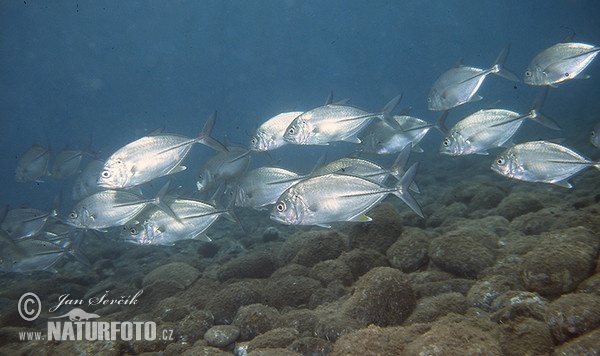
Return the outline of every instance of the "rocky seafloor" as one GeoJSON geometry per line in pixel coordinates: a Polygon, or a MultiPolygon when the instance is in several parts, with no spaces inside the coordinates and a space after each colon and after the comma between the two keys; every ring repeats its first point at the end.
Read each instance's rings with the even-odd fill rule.
{"type": "MultiPolygon", "coordinates": [[[[246,232],[224,221],[213,229],[214,242],[185,241],[173,247],[138,247],[103,237],[89,237],[83,248],[94,266],[90,269],[74,261],[66,261],[55,275],[44,272],[27,275],[2,275],[0,281],[0,354],[65,355],[82,354],[207,355],[231,354],[268,355],[600,355],[600,185],[599,172],[591,168],[573,180],[575,189],[511,181],[477,169],[469,178],[432,176],[425,167],[417,176],[423,193],[417,197],[428,217],[421,219],[393,197],[369,212],[373,222],[336,224],[332,229],[283,227],[269,221],[267,212],[240,211],[246,232]],[[155,321],[158,329],[173,330],[173,340],[139,341],[18,341],[18,331],[44,330],[50,314],[46,307],[36,322],[26,322],[17,314],[16,302],[25,291],[37,293],[47,305],[53,305],[64,293],[83,300],[110,291],[111,296],[131,295],[143,289],[138,305],[84,307],[107,321],[155,321]]],[[[59,312],[71,310],[66,305],[59,312]]]]}

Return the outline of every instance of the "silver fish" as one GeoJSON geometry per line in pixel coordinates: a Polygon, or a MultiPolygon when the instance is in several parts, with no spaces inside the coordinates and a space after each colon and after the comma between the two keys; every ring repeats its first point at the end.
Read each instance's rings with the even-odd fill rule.
{"type": "Polygon", "coordinates": [[[500,54],[491,68],[485,70],[477,68],[465,66],[461,66],[453,68],[445,72],[434,82],[427,99],[428,105],[428,109],[434,111],[441,111],[448,110],[468,102],[481,100],[481,97],[476,95],[485,78],[490,74],[495,74],[512,81],[519,82],[517,76],[504,68],[502,66],[509,52],[509,47],[506,47],[500,54]]]}
{"type": "Polygon", "coordinates": [[[240,147],[229,147],[227,152],[220,152],[211,157],[204,165],[201,172],[198,177],[199,178],[196,184],[198,191],[204,192],[217,187],[224,181],[234,181],[246,171],[249,165],[250,159],[250,151],[240,147]]]}
{"type": "Polygon", "coordinates": [[[287,128],[295,118],[299,116],[303,112],[286,112],[275,116],[260,125],[251,139],[249,149],[255,151],[267,151],[274,150],[288,143],[282,138],[287,128]]]}
{"type": "Polygon", "coordinates": [[[511,139],[521,126],[525,120],[531,120],[552,129],[559,130],[560,128],[550,119],[544,116],[537,108],[540,105],[536,103],[532,109],[526,114],[522,115],[513,111],[502,109],[492,109],[480,110],[466,117],[458,122],[448,131],[446,136],[440,146],[440,153],[447,155],[456,156],[474,154],[487,155],[490,148],[504,147],[511,139]]]}
{"type": "MultiPolygon", "coordinates": [[[[321,167],[315,169],[311,175],[315,176],[336,173],[357,176],[371,180],[382,184],[386,181],[388,177],[400,177],[404,175],[406,171],[405,169],[408,163],[412,146],[406,143],[389,169],[386,169],[378,164],[364,159],[353,157],[345,157],[331,162],[321,167]]],[[[419,193],[420,191],[415,181],[409,186],[412,191],[419,193]]]]}
{"type": "Polygon", "coordinates": [[[45,148],[38,145],[32,145],[19,159],[15,172],[16,181],[20,183],[31,182],[31,181],[42,182],[40,178],[48,174],[48,166],[51,153],[50,149],[45,148]]]}
{"type": "Polygon", "coordinates": [[[79,169],[80,164],[84,155],[89,154],[85,151],[79,150],[74,150],[64,149],[55,157],[50,173],[51,177],[58,180],[67,178],[72,175],[76,174],[79,169]]]}
{"type": "Polygon", "coordinates": [[[45,270],[56,273],[51,267],[61,259],[66,256],[67,250],[57,244],[40,239],[32,238],[17,240],[14,245],[7,246],[0,251],[1,265],[2,270],[7,272],[24,273],[28,273],[45,270]]]}
{"type": "Polygon", "coordinates": [[[98,160],[92,160],[82,171],[77,177],[73,185],[72,192],[72,198],[75,202],[83,199],[89,196],[102,190],[102,188],[97,184],[98,177],[104,166],[104,161],[98,160]]]}
{"type": "Polygon", "coordinates": [[[66,219],[66,223],[77,228],[101,230],[111,227],[124,225],[133,219],[150,204],[154,204],[164,208],[164,203],[162,203],[160,198],[163,193],[159,193],[157,197],[152,200],[131,192],[118,190],[104,190],[85,198],[81,201],[77,203],[66,219]]]}
{"type": "Polygon", "coordinates": [[[20,239],[33,236],[39,233],[50,218],[55,217],[56,213],[55,211],[47,212],[32,208],[18,208],[9,210],[2,224],[2,229],[6,231],[14,239],[20,239]]]}
{"type": "Polygon", "coordinates": [[[278,200],[270,215],[271,219],[287,225],[316,225],[329,228],[331,222],[354,221],[370,221],[370,217],[363,215],[390,194],[394,194],[402,200],[421,217],[423,217],[420,207],[408,191],[408,187],[412,182],[417,170],[418,163],[414,163],[400,179],[396,186],[391,188],[371,180],[355,176],[334,173],[309,178],[301,181],[287,189],[278,200]]]}
{"type": "Polygon", "coordinates": [[[496,158],[491,167],[492,170],[507,177],[525,181],[550,183],[569,188],[573,186],[567,181],[576,174],[585,169],[592,166],[600,170],[600,163],[591,160],[577,153],[571,149],[558,144],[545,141],[533,141],[515,145],[508,149],[496,158]]]}
{"type": "Polygon", "coordinates": [[[258,208],[275,203],[277,199],[284,191],[294,184],[307,177],[284,169],[273,167],[261,167],[250,171],[243,176],[238,182],[235,192],[235,205],[239,207],[247,207],[258,208]]]}
{"type": "Polygon", "coordinates": [[[361,151],[366,153],[377,154],[392,154],[400,152],[409,142],[415,152],[424,152],[418,145],[422,139],[433,126],[425,121],[411,116],[402,115],[400,116],[394,116],[394,121],[395,119],[403,130],[398,130],[393,128],[383,121],[376,122],[365,129],[361,136],[361,151]]]}
{"type": "Polygon", "coordinates": [[[595,125],[591,132],[590,137],[590,142],[596,147],[600,148],[600,123],[599,123],[595,125]]]}
{"type": "Polygon", "coordinates": [[[560,83],[572,79],[586,79],[588,76],[582,73],[588,65],[592,62],[600,50],[600,47],[592,45],[580,43],[559,43],[544,50],[535,56],[525,71],[524,80],[525,84],[540,86],[555,86],[560,83]]]}
{"type": "Polygon", "coordinates": [[[303,113],[294,119],[285,131],[283,138],[290,143],[302,145],[327,145],[332,142],[341,141],[356,143],[362,142],[356,135],[361,131],[373,120],[378,118],[387,122],[394,127],[398,127],[398,123],[393,119],[390,113],[397,105],[401,99],[401,94],[391,100],[380,113],[370,113],[361,109],[349,105],[341,104],[327,104],[308,111],[303,113]]]}
{"type": "Polygon", "coordinates": [[[129,242],[142,245],[172,245],[175,241],[190,239],[198,239],[211,240],[203,233],[222,215],[229,214],[229,210],[219,209],[212,205],[196,200],[178,198],[171,202],[169,206],[179,219],[176,219],[170,215],[159,209],[153,210],[148,217],[143,222],[133,225],[124,227],[122,236],[129,242]]]}
{"type": "Polygon", "coordinates": [[[192,139],[179,135],[161,133],[144,137],[126,145],[111,155],[106,162],[97,182],[100,187],[112,189],[119,189],[131,187],[148,182],[156,178],[182,171],[187,168],[179,165],[189,152],[193,144],[201,143],[218,150],[228,151],[223,145],[209,136],[216,119],[216,114],[212,114],[206,123],[199,136],[192,139]]]}

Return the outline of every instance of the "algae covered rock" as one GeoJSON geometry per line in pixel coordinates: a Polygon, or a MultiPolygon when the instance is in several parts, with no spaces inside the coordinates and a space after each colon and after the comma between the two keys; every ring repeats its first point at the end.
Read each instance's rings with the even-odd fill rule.
{"type": "Polygon", "coordinates": [[[351,248],[361,248],[372,249],[383,253],[395,242],[402,232],[402,226],[401,217],[396,208],[392,205],[388,203],[382,203],[368,212],[368,216],[374,219],[370,222],[357,224],[353,224],[349,234],[348,233],[351,248]]]}
{"type": "Polygon", "coordinates": [[[349,333],[343,336],[336,341],[331,355],[338,356],[388,355],[401,355],[408,344],[418,336],[429,329],[421,325],[406,327],[399,326],[382,328],[371,324],[369,327],[349,333]]]}
{"type": "Polygon", "coordinates": [[[445,234],[440,237],[433,239],[429,247],[429,256],[434,263],[443,270],[462,277],[472,278],[476,277],[484,269],[494,264],[494,254],[480,243],[476,241],[477,236],[473,236],[467,231],[456,230],[445,234]]]}
{"type": "Polygon", "coordinates": [[[546,321],[555,340],[561,343],[585,334],[600,326],[600,296],[592,294],[578,293],[564,295],[550,304],[546,316],[546,321]]]}
{"type": "Polygon", "coordinates": [[[413,290],[404,274],[400,271],[396,269],[388,267],[377,267],[368,272],[360,278],[356,284],[352,296],[346,301],[344,306],[345,314],[369,324],[373,324],[381,326],[399,325],[407,318],[414,309],[416,305],[416,301],[413,290]]]}
{"type": "Polygon", "coordinates": [[[231,323],[235,315],[240,307],[246,305],[263,302],[264,298],[263,293],[265,289],[263,283],[258,283],[254,280],[250,280],[233,283],[227,286],[215,294],[207,304],[206,309],[212,313],[216,324],[227,324],[231,323]]]}
{"type": "Polygon", "coordinates": [[[337,258],[346,249],[344,240],[340,234],[334,230],[315,230],[317,231],[300,232],[293,235],[284,243],[283,250],[283,257],[284,261],[290,261],[294,263],[306,266],[311,267],[317,263],[323,261],[337,258]]]}
{"type": "Polygon", "coordinates": [[[386,254],[391,266],[399,269],[406,273],[413,272],[427,265],[429,259],[427,250],[432,239],[422,230],[417,228],[406,228],[399,239],[395,242],[387,249],[386,254]]]}
{"type": "Polygon", "coordinates": [[[532,194],[520,192],[514,192],[503,199],[498,205],[496,209],[497,214],[502,216],[509,220],[509,221],[517,217],[528,213],[535,212],[544,208],[543,204],[532,194]]]}
{"type": "Polygon", "coordinates": [[[232,325],[237,326],[240,331],[240,340],[243,341],[250,340],[260,334],[262,334],[274,328],[279,317],[279,312],[275,308],[260,304],[250,304],[252,305],[243,306],[239,308],[232,322],[232,325]]]}
{"type": "Polygon", "coordinates": [[[225,281],[231,278],[267,278],[275,271],[275,265],[271,258],[268,254],[261,252],[256,253],[252,253],[238,257],[229,261],[222,266],[217,274],[217,278],[221,281],[225,281]]]}
{"type": "Polygon", "coordinates": [[[594,267],[594,261],[597,250],[590,242],[594,235],[588,230],[581,228],[572,228],[563,230],[550,232],[543,235],[546,239],[543,245],[532,250],[525,255],[520,271],[523,282],[529,291],[537,292],[544,296],[555,296],[573,291],[583,281],[591,275],[594,267]]]}
{"type": "Polygon", "coordinates": [[[193,267],[185,263],[178,262],[174,262],[156,268],[146,275],[143,280],[143,287],[145,288],[159,281],[169,281],[181,286],[181,290],[190,286],[200,275],[200,271],[193,267]]]}

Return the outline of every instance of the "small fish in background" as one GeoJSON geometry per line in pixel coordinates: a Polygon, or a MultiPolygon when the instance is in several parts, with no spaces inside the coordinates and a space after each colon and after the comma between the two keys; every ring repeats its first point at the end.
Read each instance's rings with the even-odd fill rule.
{"type": "Polygon", "coordinates": [[[372,154],[392,154],[400,152],[407,144],[411,144],[413,151],[418,152],[424,152],[418,145],[423,138],[434,125],[430,124],[425,121],[415,117],[404,115],[398,115],[393,117],[403,130],[398,130],[381,121],[376,122],[366,128],[361,135],[361,152],[372,154]]]}
{"type": "Polygon", "coordinates": [[[89,149],[89,147],[84,150],[70,150],[67,145],[65,149],[55,156],[49,175],[53,178],[58,180],[65,179],[75,174],[79,171],[79,167],[84,155],[87,155],[93,158],[94,154],[89,149]]]}
{"type": "Polygon", "coordinates": [[[571,42],[569,43],[558,43],[544,50],[535,56],[527,68],[524,75],[524,82],[529,85],[540,86],[547,86],[556,87],[558,84],[571,79],[586,79],[590,77],[582,73],[598,54],[600,47],[588,44],[571,42]]]}
{"type": "Polygon", "coordinates": [[[524,143],[518,144],[506,150],[496,158],[491,167],[492,170],[507,177],[524,181],[550,183],[558,185],[562,187],[572,188],[572,184],[567,181],[572,177],[583,170],[591,166],[600,170],[600,162],[595,162],[564,146],[554,143],[546,141],[533,141],[524,143]]]}
{"type": "Polygon", "coordinates": [[[590,142],[596,147],[600,148],[600,123],[599,123],[595,125],[591,131],[590,138],[590,142]]]}
{"type": "Polygon", "coordinates": [[[251,151],[241,147],[230,146],[227,152],[220,152],[211,157],[204,165],[199,175],[196,185],[198,191],[202,193],[215,189],[223,182],[226,181],[231,184],[247,171],[250,161],[251,151]]]}
{"type": "Polygon", "coordinates": [[[198,137],[192,139],[179,135],[174,134],[158,133],[143,137],[124,146],[111,155],[106,161],[97,181],[98,185],[103,188],[114,189],[121,189],[133,187],[163,176],[173,174],[185,170],[187,167],[179,165],[187,155],[194,144],[200,143],[219,151],[228,151],[221,143],[209,136],[216,121],[216,113],[213,113],[207,121],[198,137]]]}
{"type": "Polygon", "coordinates": [[[91,266],[90,262],[81,250],[81,243],[83,239],[83,232],[76,233],[72,231],[70,233],[62,236],[51,238],[45,238],[41,236],[35,236],[16,240],[12,243],[4,246],[0,249],[0,270],[7,272],[28,274],[39,271],[45,271],[53,273],[57,273],[53,266],[62,259],[71,256],[86,266],[91,266]]]}
{"type": "Polygon", "coordinates": [[[274,204],[282,193],[291,186],[303,179],[307,177],[282,168],[272,167],[260,167],[249,171],[239,179],[235,188],[230,194],[234,194],[235,206],[240,207],[246,207],[258,209],[267,205],[274,204]]]}
{"type": "Polygon", "coordinates": [[[73,185],[71,197],[75,201],[79,201],[104,189],[97,184],[98,177],[104,166],[104,161],[96,159],[94,159],[87,164],[87,165],[76,178],[73,185]]]}
{"type": "Polygon", "coordinates": [[[121,237],[128,242],[140,245],[165,245],[169,246],[180,240],[200,239],[207,241],[212,241],[209,237],[205,235],[205,231],[222,215],[235,218],[231,210],[225,209],[220,209],[213,205],[196,200],[181,198],[177,198],[169,204],[170,209],[176,214],[177,219],[161,210],[156,208],[151,211],[147,218],[137,224],[125,226],[122,231],[121,237]]]}
{"type": "Polygon", "coordinates": [[[506,58],[509,52],[510,46],[507,46],[499,55],[490,69],[482,69],[460,65],[447,71],[440,75],[433,85],[427,98],[428,109],[434,111],[444,111],[459,106],[468,102],[478,101],[483,98],[476,94],[484,80],[490,74],[494,74],[515,82],[519,81],[518,77],[503,67],[506,58]]]}
{"type": "Polygon", "coordinates": [[[253,151],[271,151],[289,143],[284,140],[283,136],[287,128],[294,119],[303,113],[296,111],[294,112],[287,112],[279,114],[271,118],[259,126],[250,140],[249,149],[253,151]]]}
{"type": "Polygon", "coordinates": [[[401,100],[402,94],[389,101],[380,113],[370,113],[356,107],[345,104],[332,103],[321,106],[303,113],[294,119],[286,129],[284,135],[284,140],[290,143],[301,145],[327,145],[333,142],[344,141],[354,143],[359,143],[361,142],[357,135],[369,124],[374,120],[378,118],[386,122],[392,127],[400,129],[399,125],[392,117],[391,113],[401,100]]]}
{"type": "Polygon", "coordinates": [[[10,209],[7,213],[2,223],[1,227],[14,239],[20,239],[33,236],[39,233],[50,220],[57,216],[55,211],[48,212],[28,207],[19,207],[21,208],[10,209]]]}
{"type": "Polygon", "coordinates": [[[395,187],[389,187],[368,179],[356,176],[334,173],[308,178],[297,183],[286,190],[277,201],[270,215],[272,220],[289,225],[315,225],[323,227],[330,227],[330,223],[349,221],[365,222],[371,220],[365,213],[378,204],[389,194],[394,194],[403,201],[420,216],[424,217],[421,209],[408,190],[416,174],[418,163],[414,163],[399,180],[395,187]]]}
{"type": "Polygon", "coordinates": [[[535,101],[529,112],[525,114],[520,114],[513,111],[502,109],[490,109],[480,110],[458,121],[447,133],[440,146],[440,153],[445,155],[456,156],[475,154],[484,155],[488,155],[488,149],[500,147],[504,147],[517,132],[525,120],[530,120],[537,123],[554,130],[560,130],[560,127],[550,118],[541,113],[541,109],[547,93],[547,89],[542,91],[535,101]]]}
{"type": "Polygon", "coordinates": [[[15,172],[16,181],[20,183],[33,182],[33,181],[42,183],[43,181],[39,179],[48,174],[48,168],[52,149],[33,144],[19,159],[15,172]]]}

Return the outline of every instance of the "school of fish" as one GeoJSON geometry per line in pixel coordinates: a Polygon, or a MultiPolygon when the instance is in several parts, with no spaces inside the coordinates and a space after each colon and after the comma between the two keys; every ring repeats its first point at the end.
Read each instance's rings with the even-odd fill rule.
{"type": "MultiPolygon", "coordinates": [[[[325,104],[306,111],[283,112],[263,122],[256,130],[246,145],[225,145],[210,135],[217,119],[216,114],[210,116],[196,138],[172,133],[156,132],[129,142],[104,159],[87,147],[82,150],[65,149],[52,158],[52,149],[35,144],[20,156],[14,174],[18,183],[41,182],[47,177],[59,180],[75,177],[71,195],[76,204],[67,214],[62,213],[59,198],[50,212],[24,207],[0,209],[0,269],[8,272],[27,273],[43,270],[53,272],[53,266],[63,258],[72,257],[86,265],[91,265],[80,249],[81,241],[90,230],[99,235],[111,229],[120,229],[121,240],[140,245],[171,245],[181,240],[211,240],[206,231],[222,216],[243,226],[235,214],[235,209],[270,209],[270,220],[287,225],[313,225],[328,228],[333,223],[371,221],[367,213],[389,195],[396,196],[421,218],[424,214],[415,196],[421,191],[415,181],[419,162],[409,163],[411,152],[422,152],[419,142],[433,127],[444,134],[439,151],[441,155],[459,156],[475,154],[488,155],[490,150],[505,149],[490,162],[491,170],[503,176],[524,181],[547,183],[571,189],[570,178],[588,167],[600,168],[600,162],[592,160],[561,144],[544,140],[514,143],[513,136],[526,121],[560,131],[560,125],[541,111],[548,88],[555,87],[569,80],[590,78],[584,72],[600,51],[600,46],[566,41],[547,48],[534,57],[524,72],[523,81],[528,85],[544,87],[528,112],[521,113],[508,109],[492,108],[476,111],[447,128],[445,122],[450,109],[483,99],[477,93],[489,74],[517,82],[519,77],[504,67],[510,48],[504,48],[489,69],[459,65],[441,74],[433,84],[426,101],[428,110],[442,112],[437,122],[427,122],[403,112],[396,115],[392,113],[400,103],[402,94],[392,98],[378,111],[363,110],[344,101],[333,102],[331,94],[325,104]],[[357,145],[356,154],[326,163],[324,158],[318,161],[310,172],[296,172],[270,165],[251,168],[252,155],[275,150],[285,145],[328,145],[335,142],[349,142],[357,145]],[[156,195],[148,197],[143,192],[147,185],[161,177],[172,176],[187,169],[183,164],[195,144],[202,144],[216,151],[200,170],[194,193],[181,193],[182,189],[165,184],[156,195]],[[356,155],[361,154],[396,154],[395,162],[387,168],[356,155]],[[84,168],[79,168],[85,157],[92,157],[84,168]]],[[[590,142],[600,148],[600,123],[592,129],[590,142]]]]}

